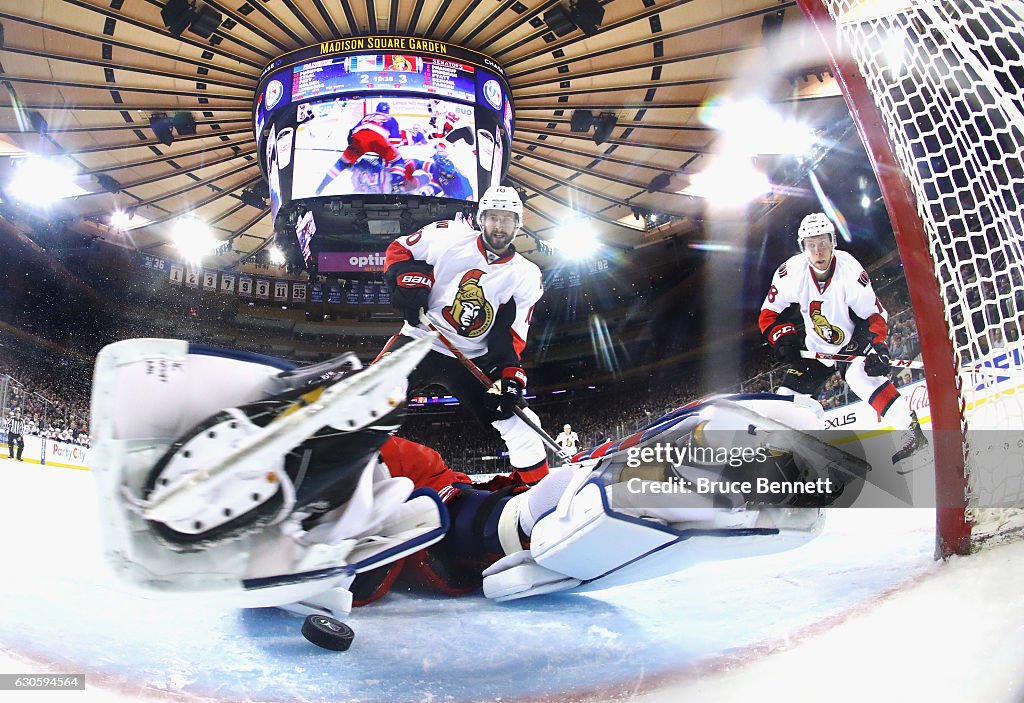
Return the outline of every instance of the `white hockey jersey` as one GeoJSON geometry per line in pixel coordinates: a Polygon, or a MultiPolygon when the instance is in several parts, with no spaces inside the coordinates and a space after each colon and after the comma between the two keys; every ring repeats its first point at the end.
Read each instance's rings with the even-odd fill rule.
{"type": "Polygon", "coordinates": [[[780,313],[794,303],[798,304],[804,321],[806,349],[814,352],[837,353],[852,340],[855,325],[850,312],[868,322],[871,342],[885,342],[887,335],[887,313],[878,300],[867,273],[856,259],[848,253],[837,249],[834,253],[834,267],[830,276],[824,282],[818,283],[804,253],[794,255],[777,269],[761,309],[759,324],[761,330],[774,346],[775,340],[771,338],[780,313]]]}
{"type": "MultiPolygon", "coordinates": [[[[397,238],[388,248],[386,267],[411,258],[432,264],[434,281],[429,297],[429,313],[438,328],[458,349],[472,359],[489,352],[488,338],[510,329],[515,358],[509,362],[517,363],[524,349],[534,307],[543,294],[541,271],[537,266],[516,252],[497,258],[484,247],[481,233],[460,222],[440,221],[426,226],[417,232],[397,238]]],[[[401,334],[419,339],[428,332],[405,322],[401,334]]],[[[434,341],[433,349],[449,356],[454,356],[440,341],[434,341]]]]}

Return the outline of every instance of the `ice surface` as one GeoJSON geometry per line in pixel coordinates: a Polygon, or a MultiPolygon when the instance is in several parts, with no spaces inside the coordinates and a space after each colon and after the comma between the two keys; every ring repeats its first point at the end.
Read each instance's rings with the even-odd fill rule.
{"type": "Polygon", "coordinates": [[[739,700],[832,701],[882,699],[1024,701],[1024,545],[1015,544],[944,564],[932,561],[934,514],[928,510],[833,510],[822,537],[797,550],[770,557],[708,564],[659,580],[583,595],[561,595],[496,605],[480,597],[451,599],[396,593],[345,618],[357,634],[352,648],[343,654],[318,649],[300,637],[301,617],[276,610],[227,611],[198,602],[157,598],[131,590],[113,579],[101,559],[91,473],[0,460],[0,526],[6,565],[0,578],[0,671],[11,673],[85,673],[87,692],[0,694],[4,700],[75,700],[388,701],[739,700]]]}

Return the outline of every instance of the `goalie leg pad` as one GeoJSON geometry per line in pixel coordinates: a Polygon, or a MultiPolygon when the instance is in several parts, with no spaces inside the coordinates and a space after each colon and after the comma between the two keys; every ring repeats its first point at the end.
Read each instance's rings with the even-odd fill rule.
{"type": "Polygon", "coordinates": [[[717,509],[693,509],[689,516],[703,520],[685,523],[669,524],[620,512],[610,506],[607,493],[597,474],[580,470],[556,508],[540,518],[533,529],[530,550],[510,555],[497,562],[484,572],[484,591],[486,596],[497,600],[506,600],[570,589],[589,590],[634,582],[672,573],[704,561],[752,556],[789,549],[804,543],[818,534],[824,522],[818,509],[784,510],[775,509],[741,512],[717,509]]]}

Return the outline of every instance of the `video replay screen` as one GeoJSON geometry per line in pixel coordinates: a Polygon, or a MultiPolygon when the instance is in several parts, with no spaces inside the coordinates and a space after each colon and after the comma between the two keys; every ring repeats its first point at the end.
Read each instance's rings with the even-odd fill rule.
{"type": "Polygon", "coordinates": [[[273,216],[297,201],[316,212],[318,202],[367,202],[366,196],[475,202],[487,187],[500,183],[508,165],[514,121],[511,92],[500,66],[486,56],[447,43],[408,37],[360,37],[322,43],[292,52],[268,65],[260,81],[253,117],[261,165],[269,183],[273,216]]]}

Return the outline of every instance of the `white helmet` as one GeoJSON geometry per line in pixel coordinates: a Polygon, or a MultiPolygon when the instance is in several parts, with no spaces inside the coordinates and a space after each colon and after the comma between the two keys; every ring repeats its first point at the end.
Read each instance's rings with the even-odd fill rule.
{"type": "Polygon", "coordinates": [[[827,234],[830,235],[833,246],[836,246],[836,236],[834,224],[824,213],[819,212],[812,213],[804,217],[798,229],[798,242],[801,250],[804,250],[804,240],[811,237],[827,234]]]}
{"type": "Polygon", "coordinates": [[[518,193],[514,188],[507,186],[492,186],[485,191],[478,204],[477,218],[478,222],[482,220],[484,212],[491,210],[505,211],[514,213],[517,217],[517,223],[522,225],[523,217],[523,205],[518,193]]]}

